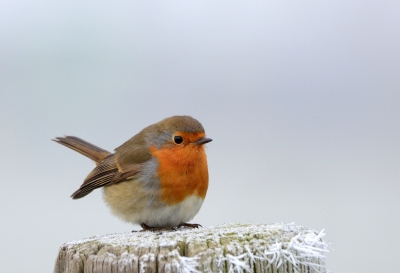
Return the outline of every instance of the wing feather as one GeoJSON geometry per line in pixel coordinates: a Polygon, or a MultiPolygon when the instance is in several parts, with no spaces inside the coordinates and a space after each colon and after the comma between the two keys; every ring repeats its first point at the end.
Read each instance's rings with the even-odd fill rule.
{"type": "Polygon", "coordinates": [[[131,178],[140,172],[142,168],[142,164],[133,164],[126,166],[123,170],[119,170],[113,153],[104,159],[98,166],[93,169],[85,179],[83,183],[78,190],[70,196],[74,199],[78,199],[84,197],[95,189],[102,187],[107,186],[121,182],[131,178]]]}

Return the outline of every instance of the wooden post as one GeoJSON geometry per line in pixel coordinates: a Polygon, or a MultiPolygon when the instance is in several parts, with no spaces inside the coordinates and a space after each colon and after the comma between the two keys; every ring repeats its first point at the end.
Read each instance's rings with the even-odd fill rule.
{"type": "Polygon", "coordinates": [[[294,273],[321,273],[326,272],[325,263],[325,255],[330,244],[322,240],[324,233],[311,230],[292,224],[273,224],[269,225],[231,224],[207,228],[193,229],[181,229],[169,232],[133,232],[93,237],[67,243],[61,246],[55,264],[54,273],[106,273],[161,272],[221,272],[294,273]]]}

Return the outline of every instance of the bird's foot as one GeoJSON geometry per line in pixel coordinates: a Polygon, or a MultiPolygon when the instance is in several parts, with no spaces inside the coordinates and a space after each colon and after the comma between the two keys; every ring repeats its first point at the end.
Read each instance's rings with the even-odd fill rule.
{"type": "MultiPolygon", "coordinates": [[[[177,228],[183,227],[196,228],[203,227],[199,224],[183,223],[179,224],[176,228],[174,227],[152,227],[144,223],[140,224],[140,225],[142,228],[142,230],[138,232],[150,231],[152,232],[167,231],[177,231],[177,228]]],[[[133,232],[137,232],[138,231],[131,231],[133,232]]]]}
{"type": "Polygon", "coordinates": [[[141,226],[143,230],[141,230],[141,232],[148,231],[156,232],[161,231],[176,231],[176,228],[170,227],[152,227],[144,223],[140,224],[140,226],[141,226]]]}
{"type": "Polygon", "coordinates": [[[180,227],[185,227],[196,228],[203,227],[199,224],[183,223],[182,223],[178,225],[178,229],[180,227]]]}

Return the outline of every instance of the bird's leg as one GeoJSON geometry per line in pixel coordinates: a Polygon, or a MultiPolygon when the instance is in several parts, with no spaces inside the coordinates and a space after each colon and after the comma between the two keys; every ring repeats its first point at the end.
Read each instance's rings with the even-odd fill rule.
{"type": "Polygon", "coordinates": [[[185,227],[196,228],[203,227],[199,224],[183,223],[182,223],[178,225],[178,229],[180,227],[185,227]]]}
{"type": "MultiPolygon", "coordinates": [[[[173,227],[152,227],[144,223],[141,223],[140,226],[144,229],[139,232],[149,231],[153,232],[164,231],[176,231],[177,229],[173,227]]],[[[203,227],[199,224],[183,223],[180,224],[176,227],[178,228],[183,227],[196,228],[203,227]]],[[[135,232],[134,230],[133,232],[135,232]]]]}
{"type": "Polygon", "coordinates": [[[176,231],[176,229],[172,227],[152,227],[144,223],[142,223],[139,225],[143,228],[142,232],[145,231],[150,231],[154,232],[159,231],[176,231]]]}

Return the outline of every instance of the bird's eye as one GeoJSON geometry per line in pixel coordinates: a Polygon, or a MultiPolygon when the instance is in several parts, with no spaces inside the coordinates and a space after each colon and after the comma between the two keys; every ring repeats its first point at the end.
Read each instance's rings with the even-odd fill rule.
{"type": "Polygon", "coordinates": [[[173,138],[175,143],[178,144],[184,143],[183,142],[183,138],[180,136],[174,136],[174,138],[173,138]]]}

